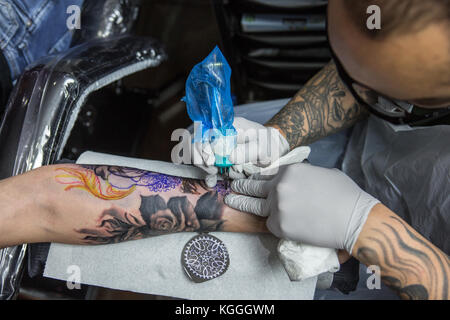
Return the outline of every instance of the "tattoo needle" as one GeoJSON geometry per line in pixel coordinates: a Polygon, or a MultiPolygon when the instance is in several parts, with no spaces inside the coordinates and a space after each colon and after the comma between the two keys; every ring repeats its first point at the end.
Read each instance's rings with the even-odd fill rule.
{"type": "Polygon", "coordinates": [[[215,166],[219,167],[219,172],[223,179],[225,188],[228,189],[229,185],[229,179],[230,181],[229,175],[229,171],[232,164],[228,159],[227,157],[219,156],[216,153],[216,159],[215,166]]]}
{"type": "Polygon", "coordinates": [[[227,190],[229,186],[229,167],[219,167],[219,172],[223,179],[225,189],[227,190]]]}
{"type": "Polygon", "coordinates": [[[223,177],[224,179],[224,186],[227,191],[230,186],[229,169],[230,171],[229,167],[225,168],[224,169],[223,177]]]}

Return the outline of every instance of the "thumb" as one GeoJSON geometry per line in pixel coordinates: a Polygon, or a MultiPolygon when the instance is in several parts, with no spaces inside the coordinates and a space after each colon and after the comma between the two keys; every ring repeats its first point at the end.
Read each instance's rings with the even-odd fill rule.
{"type": "Polygon", "coordinates": [[[264,217],[268,216],[268,211],[266,207],[266,200],[264,199],[250,197],[241,195],[230,194],[225,197],[224,201],[226,205],[230,207],[243,212],[252,213],[256,215],[264,217]]]}

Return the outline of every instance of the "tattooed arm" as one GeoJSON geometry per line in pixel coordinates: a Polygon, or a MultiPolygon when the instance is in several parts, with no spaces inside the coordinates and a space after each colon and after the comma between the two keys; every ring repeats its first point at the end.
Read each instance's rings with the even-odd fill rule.
{"type": "Polygon", "coordinates": [[[301,89],[287,105],[265,125],[279,130],[287,140],[292,149],[298,146],[307,145],[313,142],[329,135],[337,132],[341,129],[349,127],[368,114],[365,108],[361,107],[355,100],[350,92],[340,80],[334,63],[330,62],[301,89]]]}
{"type": "Polygon", "coordinates": [[[380,267],[382,281],[388,286],[398,293],[401,298],[406,299],[449,299],[450,262],[449,257],[424,238],[404,221],[386,207],[380,204],[375,206],[372,210],[353,249],[353,255],[366,265],[376,265],[380,267]]]}
{"type": "Polygon", "coordinates": [[[225,199],[226,204],[238,209],[260,215],[268,216],[267,227],[277,237],[321,247],[344,249],[365,264],[380,266],[381,275],[386,284],[396,290],[402,298],[428,299],[449,299],[449,284],[450,266],[448,257],[435,246],[426,240],[396,215],[372,196],[364,191],[346,175],[340,171],[301,163],[283,167],[274,179],[263,181],[248,179],[234,181],[231,185],[233,191],[242,195],[229,194],[225,199]]]}
{"type": "Polygon", "coordinates": [[[223,204],[223,196],[229,192],[221,183],[211,189],[206,187],[202,181],[175,177],[131,168],[102,166],[56,165],[40,168],[19,176],[0,181],[0,247],[12,246],[22,243],[45,242],[54,242],[78,244],[105,244],[137,239],[169,233],[194,231],[199,232],[217,231],[238,232],[267,232],[265,220],[230,208],[223,204]]]}

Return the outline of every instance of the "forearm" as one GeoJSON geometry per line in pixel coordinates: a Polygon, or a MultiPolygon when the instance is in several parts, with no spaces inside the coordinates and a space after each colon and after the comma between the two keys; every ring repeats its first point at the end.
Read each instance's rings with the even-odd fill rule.
{"type": "Polygon", "coordinates": [[[339,78],[334,63],[330,62],[301,89],[287,105],[265,125],[270,126],[278,129],[288,141],[291,149],[303,145],[308,145],[313,142],[340,130],[351,126],[356,122],[367,115],[367,110],[359,105],[339,78]]]}
{"type": "Polygon", "coordinates": [[[223,204],[223,195],[226,191],[219,186],[213,190],[206,190],[200,181],[167,176],[144,171],[117,167],[97,166],[58,165],[45,167],[0,182],[0,205],[6,210],[0,210],[0,247],[33,242],[54,242],[80,244],[94,244],[113,243],[175,232],[194,231],[198,232],[217,231],[240,232],[266,232],[264,219],[242,213],[227,207],[223,204]]]}
{"type": "Polygon", "coordinates": [[[448,256],[434,246],[394,213],[380,203],[373,208],[366,222],[354,247],[352,254],[359,260],[367,265],[376,265],[380,267],[382,281],[388,286],[397,292],[402,299],[449,299],[450,262],[448,256]]]}
{"type": "Polygon", "coordinates": [[[49,214],[50,210],[46,204],[48,202],[43,198],[47,195],[37,186],[40,184],[42,176],[37,170],[29,172],[25,175],[21,175],[0,181],[0,248],[26,243],[35,242],[39,242],[44,239],[47,234],[48,223],[45,221],[49,214]]]}

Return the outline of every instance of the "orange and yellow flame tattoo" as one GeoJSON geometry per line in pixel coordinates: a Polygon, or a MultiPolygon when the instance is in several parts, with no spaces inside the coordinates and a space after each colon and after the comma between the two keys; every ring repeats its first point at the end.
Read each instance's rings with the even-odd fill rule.
{"type": "Polygon", "coordinates": [[[77,169],[73,168],[57,168],[56,171],[64,171],[64,174],[60,174],[55,177],[57,182],[68,186],[63,190],[67,191],[76,188],[82,189],[87,191],[96,197],[105,200],[118,200],[126,197],[132,193],[135,189],[135,186],[133,186],[127,190],[120,190],[112,186],[105,180],[106,190],[102,191],[102,184],[99,178],[92,170],[81,168],[77,169]]]}

